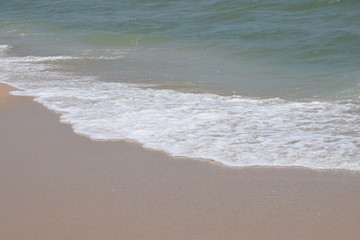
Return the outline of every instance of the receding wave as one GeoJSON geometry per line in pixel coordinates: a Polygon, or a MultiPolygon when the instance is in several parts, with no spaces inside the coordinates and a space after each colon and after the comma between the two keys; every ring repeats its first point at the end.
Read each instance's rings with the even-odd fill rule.
{"type": "Polygon", "coordinates": [[[14,94],[35,96],[37,100],[49,108],[61,113],[61,121],[71,124],[75,132],[86,135],[93,139],[111,140],[128,139],[138,141],[146,147],[165,151],[175,156],[182,156],[211,159],[229,166],[252,166],[256,165],[277,166],[300,166],[321,169],[341,169],[360,170],[360,107],[358,99],[353,100],[328,102],[324,101],[300,102],[283,100],[278,98],[266,99],[245,98],[240,96],[221,96],[213,94],[204,94],[184,93],[171,90],[150,89],[134,84],[102,82],[95,78],[66,75],[50,69],[53,61],[72,61],[70,57],[14,57],[4,56],[9,46],[1,46],[0,81],[24,89],[14,94]]]}

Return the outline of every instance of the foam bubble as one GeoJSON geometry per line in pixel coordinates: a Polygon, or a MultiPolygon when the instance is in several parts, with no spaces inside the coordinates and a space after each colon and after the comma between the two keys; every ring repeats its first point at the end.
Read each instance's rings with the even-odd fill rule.
{"type": "MultiPolygon", "coordinates": [[[[237,96],[221,96],[210,94],[183,93],[170,90],[161,90],[146,88],[132,84],[102,82],[90,77],[69,76],[59,72],[47,71],[48,66],[39,58],[17,58],[3,57],[0,63],[0,80],[25,90],[15,94],[36,96],[36,100],[42,103],[49,108],[62,113],[61,121],[71,124],[75,132],[86,135],[94,139],[131,139],[140,142],[146,147],[166,151],[175,156],[183,156],[212,159],[230,166],[251,166],[256,165],[279,166],[299,166],[322,169],[341,169],[360,170],[360,105],[354,101],[320,102],[298,102],[279,99],[254,99],[237,96]]],[[[64,57],[50,57],[49,61],[56,59],[73,59],[64,57]]]]}

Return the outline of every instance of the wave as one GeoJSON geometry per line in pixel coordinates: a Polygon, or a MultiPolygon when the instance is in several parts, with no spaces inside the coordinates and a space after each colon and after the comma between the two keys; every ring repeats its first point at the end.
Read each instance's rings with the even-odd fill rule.
{"type": "Polygon", "coordinates": [[[166,151],[174,156],[211,159],[229,166],[253,166],[257,165],[276,166],[300,166],[318,169],[339,169],[360,170],[360,105],[358,99],[342,101],[288,101],[277,98],[267,99],[247,98],[239,96],[222,96],[211,94],[184,93],[171,90],[153,89],[137,84],[102,82],[98,78],[64,74],[51,68],[53,60],[74,61],[71,57],[62,56],[46,57],[8,57],[5,53],[7,46],[1,46],[0,81],[24,90],[13,94],[35,96],[36,100],[51,109],[61,113],[61,121],[72,125],[75,132],[97,140],[114,140],[125,139],[134,140],[149,148],[166,151]]]}

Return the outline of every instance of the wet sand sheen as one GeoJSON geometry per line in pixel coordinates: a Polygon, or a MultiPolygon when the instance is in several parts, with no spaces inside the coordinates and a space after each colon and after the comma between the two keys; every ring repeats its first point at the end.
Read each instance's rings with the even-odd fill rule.
{"type": "Polygon", "coordinates": [[[182,158],[172,158],[163,153],[144,149],[138,144],[123,142],[97,142],[73,133],[70,126],[59,123],[58,115],[47,110],[27,97],[8,96],[6,92],[12,89],[4,84],[0,86],[0,100],[0,239],[44,239],[98,239],[143,239],[152,240],[185,239],[189,240],[286,239],[337,239],[360,239],[360,173],[348,171],[318,171],[296,168],[230,168],[204,161],[182,158]]]}

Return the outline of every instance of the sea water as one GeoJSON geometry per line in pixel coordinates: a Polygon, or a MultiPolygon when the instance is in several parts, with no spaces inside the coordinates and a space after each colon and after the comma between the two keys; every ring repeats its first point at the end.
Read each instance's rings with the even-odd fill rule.
{"type": "Polygon", "coordinates": [[[35,96],[37,101],[61,114],[61,121],[71,124],[75,132],[100,140],[134,140],[149,148],[166,151],[172,155],[209,159],[231,166],[300,166],[321,169],[337,169],[360,170],[360,1],[351,0],[302,0],[286,1],[228,0],[171,1],[119,0],[90,1],[70,0],[22,0],[6,1],[0,0],[0,81],[20,88],[15,94],[35,96]]]}

